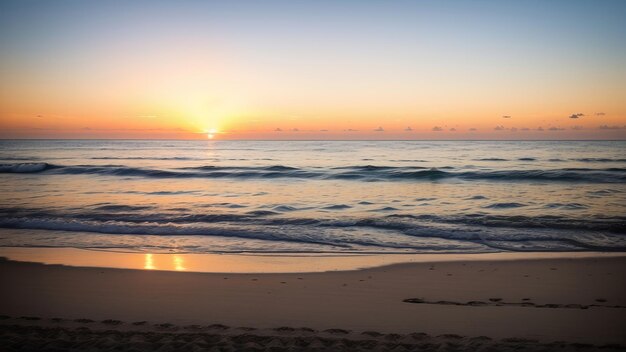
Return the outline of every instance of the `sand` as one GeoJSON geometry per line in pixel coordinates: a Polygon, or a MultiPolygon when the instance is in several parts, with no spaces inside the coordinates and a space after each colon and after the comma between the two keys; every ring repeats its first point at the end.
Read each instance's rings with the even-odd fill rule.
{"type": "Polygon", "coordinates": [[[101,350],[118,348],[131,351],[129,340],[137,342],[136,350],[152,350],[186,345],[190,349],[218,347],[225,350],[255,349],[282,350],[516,350],[620,350],[626,342],[626,256],[613,257],[545,259],[498,261],[462,261],[402,264],[354,271],[314,273],[250,274],[221,274],[73,267],[9,261],[0,261],[0,308],[3,344],[11,348],[29,343],[33,349],[44,350],[59,343],[70,349],[79,349],[104,341],[101,350]]]}
{"type": "Polygon", "coordinates": [[[301,273],[357,270],[406,263],[468,262],[479,261],[488,261],[573,258],[593,258],[619,256],[626,256],[626,254],[606,252],[511,252],[489,253],[385,254],[295,254],[282,253],[270,254],[252,254],[178,253],[174,254],[152,253],[122,252],[64,248],[0,247],[0,256],[15,261],[22,261],[83,267],[98,267],[171,271],[226,273],[301,273]]]}

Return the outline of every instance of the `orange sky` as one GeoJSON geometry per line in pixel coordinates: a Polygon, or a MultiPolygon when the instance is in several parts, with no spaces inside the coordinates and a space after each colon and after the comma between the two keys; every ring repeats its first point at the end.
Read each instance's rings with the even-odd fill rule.
{"type": "Polygon", "coordinates": [[[295,5],[273,0],[261,9],[249,1],[235,11],[226,4],[160,3],[152,8],[67,1],[57,8],[32,8],[18,2],[6,5],[0,16],[0,67],[0,138],[207,138],[234,139],[626,139],[626,76],[625,27],[612,13],[622,11],[623,7],[601,9],[575,4],[570,12],[557,6],[537,9],[536,5],[484,2],[491,11],[478,11],[471,7],[435,3],[413,4],[399,1],[383,7],[377,2],[363,2],[359,8],[346,8],[323,1],[295,5]],[[578,20],[576,28],[562,29],[562,24],[578,20]],[[81,18],[68,18],[80,10],[81,18]]]}

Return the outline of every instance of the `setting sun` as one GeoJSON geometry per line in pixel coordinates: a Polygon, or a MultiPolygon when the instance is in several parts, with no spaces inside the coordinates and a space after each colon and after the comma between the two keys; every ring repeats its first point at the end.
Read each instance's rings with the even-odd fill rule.
{"type": "Polygon", "coordinates": [[[218,132],[218,130],[214,128],[212,128],[206,131],[207,137],[209,139],[213,139],[216,135],[218,132]]]}

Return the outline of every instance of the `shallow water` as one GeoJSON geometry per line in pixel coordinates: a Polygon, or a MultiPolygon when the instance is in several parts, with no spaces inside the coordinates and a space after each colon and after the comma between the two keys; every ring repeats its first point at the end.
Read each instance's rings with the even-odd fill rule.
{"type": "Polygon", "coordinates": [[[626,142],[417,142],[411,141],[377,142],[158,141],[73,141],[0,141],[0,246],[93,248],[106,250],[160,253],[466,253],[512,251],[626,251],[626,142]]]}

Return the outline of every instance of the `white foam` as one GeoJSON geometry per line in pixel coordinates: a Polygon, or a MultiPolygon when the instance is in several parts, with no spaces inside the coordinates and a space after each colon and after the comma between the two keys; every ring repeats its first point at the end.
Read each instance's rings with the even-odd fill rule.
{"type": "Polygon", "coordinates": [[[49,165],[46,163],[17,163],[15,164],[4,164],[0,165],[0,172],[11,173],[30,173],[42,171],[49,165]]]}

